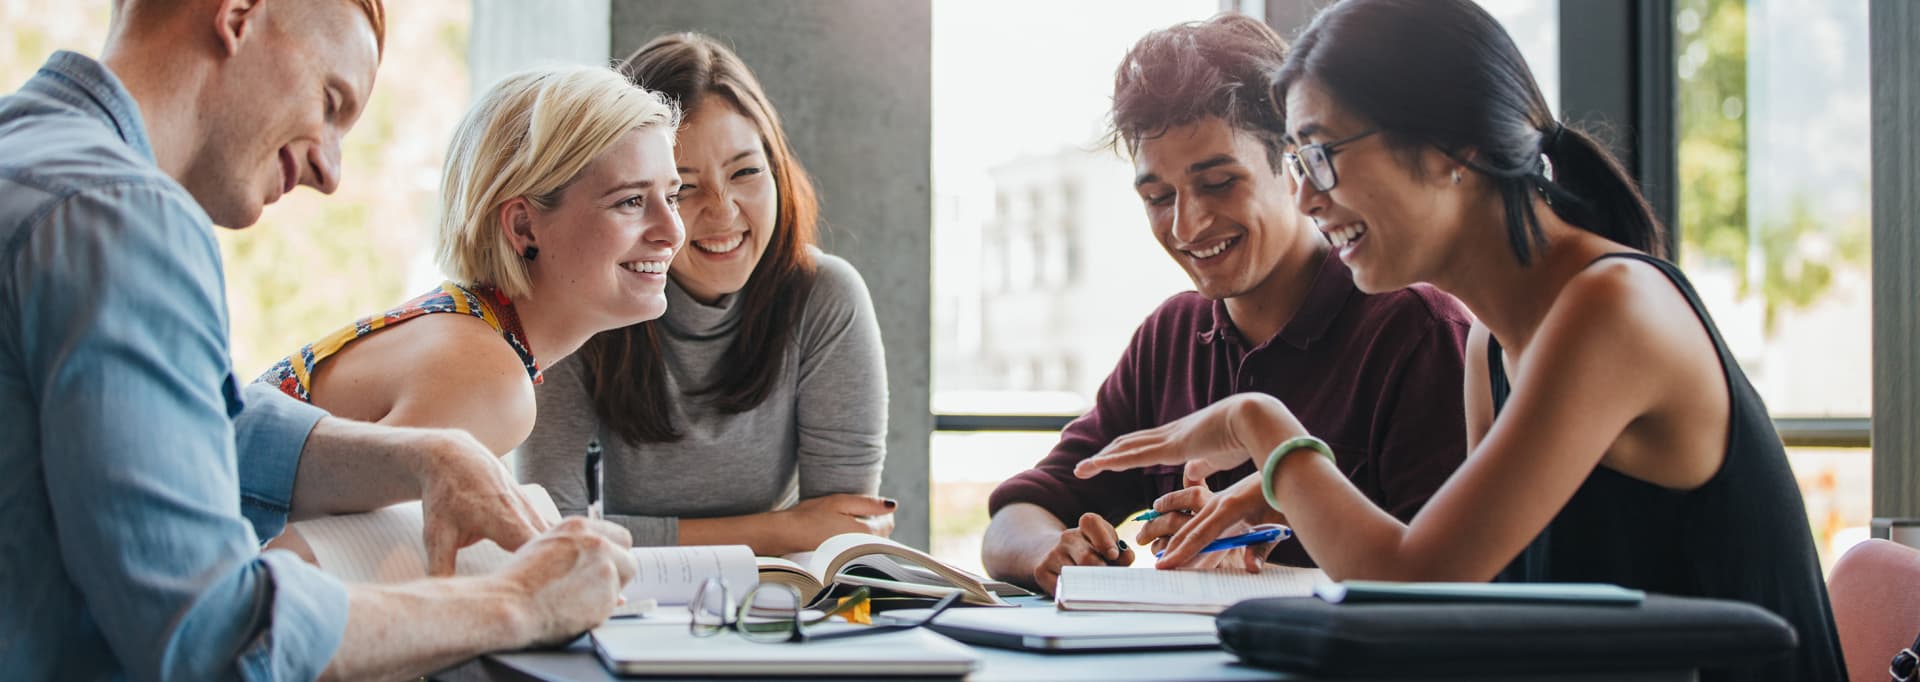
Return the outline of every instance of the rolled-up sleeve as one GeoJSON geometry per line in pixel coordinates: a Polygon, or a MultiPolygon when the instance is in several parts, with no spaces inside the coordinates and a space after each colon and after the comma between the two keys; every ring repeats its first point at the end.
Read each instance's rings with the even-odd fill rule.
{"type": "MultiPolygon", "coordinates": [[[[11,272],[26,335],[21,358],[38,405],[45,478],[62,561],[114,655],[132,679],[309,679],[321,673],[339,645],[348,617],[344,586],[284,552],[260,553],[255,530],[242,515],[235,419],[245,413],[228,355],[227,320],[217,249],[205,217],[174,190],[147,180],[89,188],[58,203],[15,246],[11,272]]],[[[299,409],[275,416],[269,408],[240,421],[250,446],[266,456],[254,461],[263,499],[285,501],[303,434],[299,409]]]]}
{"type": "Polygon", "coordinates": [[[265,540],[278,536],[288,520],[300,455],[309,433],[327,412],[285,394],[272,385],[256,382],[247,384],[243,394],[244,405],[234,421],[236,437],[242,512],[260,539],[265,540]]]}

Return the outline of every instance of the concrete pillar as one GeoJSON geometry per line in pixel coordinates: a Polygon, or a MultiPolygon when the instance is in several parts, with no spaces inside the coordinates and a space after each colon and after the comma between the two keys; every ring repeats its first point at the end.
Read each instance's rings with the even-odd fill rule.
{"type": "Polygon", "coordinates": [[[607,63],[610,52],[610,0],[473,0],[472,22],[469,39],[470,93],[475,97],[504,75],[542,63],[607,63]]]}

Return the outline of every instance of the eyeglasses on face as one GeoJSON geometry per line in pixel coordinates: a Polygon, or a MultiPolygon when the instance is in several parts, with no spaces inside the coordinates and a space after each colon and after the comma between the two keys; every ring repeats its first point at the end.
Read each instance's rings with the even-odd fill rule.
{"type": "Polygon", "coordinates": [[[1341,147],[1377,133],[1377,129],[1329,142],[1303,145],[1284,154],[1283,159],[1285,165],[1295,182],[1311,181],[1313,187],[1322,192],[1331,191],[1337,184],[1338,178],[1331,161],[1332,157],[1341,147]]]}
{"type": "Polygon", "coordinates": [[[698,589],[688,607],[692,617],[688,630],[696,636],[708,637],[730,629],[752,641],[769,643],[818,641],[913,629],[924,626],[959,600],[960,592],[949,594],[934,604],[929,613],[918,621],[818,632],[809,629],[839,615],[851,612],[871,602],[870,590],[862,586],[823,612],[810,611],[804,607],[798,591],[790,586],[773,583],[762,583],[747,591],[736,604],[727,583],[717,578],[708,578],[698,589]]]}

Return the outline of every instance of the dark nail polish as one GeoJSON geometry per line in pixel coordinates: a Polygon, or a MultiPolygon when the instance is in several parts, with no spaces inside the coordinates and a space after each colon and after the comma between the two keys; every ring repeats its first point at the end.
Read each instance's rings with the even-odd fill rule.
{"type": "Polygon", "coordinates": [[[892,499],[885,499],[884,504],[887,508],[891,510],[896,508],[898,504],[896,500],[892,499]]]}

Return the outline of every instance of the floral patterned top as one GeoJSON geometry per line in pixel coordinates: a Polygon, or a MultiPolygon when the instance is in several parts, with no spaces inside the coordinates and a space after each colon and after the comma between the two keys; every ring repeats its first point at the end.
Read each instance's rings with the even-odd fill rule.
{"type": "Polygon", "coordinates": [[[471,315],[484,321],[501,334],[521,359],[531,381],[539,385],[542,377],[510,298],[497,289],[487,286],[464,287],[452,282],[443,282],[437,288],[383,313],[363,318],[303,347],[296,353],[277,362],[256,381],[275,385],[290,396],[312,403],[310,392],[313,373],[321,363],[355,341],[414,318],[433,313],[455,313],[471,315]]]}

